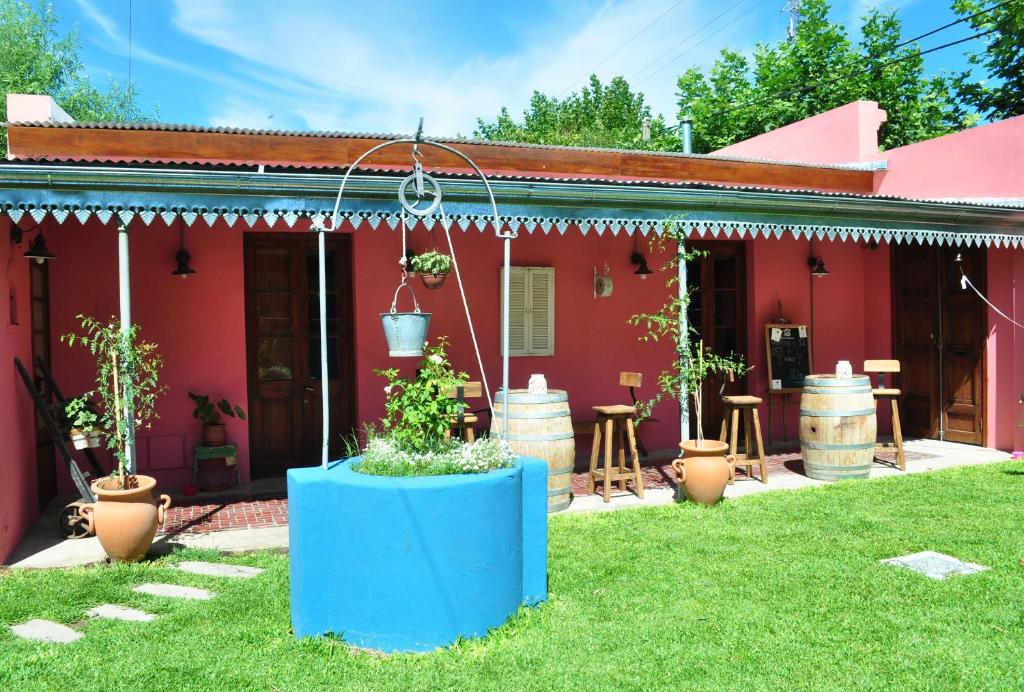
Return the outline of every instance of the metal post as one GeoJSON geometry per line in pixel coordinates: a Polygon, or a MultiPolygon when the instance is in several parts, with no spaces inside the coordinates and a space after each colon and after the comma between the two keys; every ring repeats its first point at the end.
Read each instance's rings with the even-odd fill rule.
{"type": "MultiPolygon", "coordinates": [[[[685,258],[686,249],[684,241],[681,237],[678,242],[677,253],[677,270],[678,292],[680,303],[679,326],[679,344],[680,350],[685,347],[689,328],[686,308],[687,284],[687,270],[685,258]]],[[[683,386],[680,392],[680,440],[689,440],[690,420],[688,394],[683,386]]],[[[687,115],[681,122],[681,132],[682,154],[692,154],[692,122],[687,115]]]]}
{"type": "MultiPolygon", "coordinates": [[[[129,251],[129,236],[127,226],[122,223],[118,228],[119,307],[121,333],[124,337],[132,326],[131,311],[130,268],[129,251]]],[[[125,418],[125,450],[126,472],[132,474],[136,473],[136,452],[133,402],[126,398],[123,414],[125,418]]]]}
{"type": "Polygon", "coordinates": [[[322,445],[321,456],[322,466],[324,470],[328,469],[330,417],[328,370],[327,328],[326,273],[326,260],[325,237],[326,229],[317,227],[318,238],[319,309],[320,331],[320,381],[322,400],[322,445]]]}
{"type": "MultiPolygon", "coordinates": [[[[510,258],[511,238],[507,236],[504,239],[504,269],[502,290],[503,294],[503,306],[502,313],[503,335],[502,382],[502,387],[504,392],[503,411],[504,433],[503,439],[508,442],[509,434],[509,418],[510,398],[509,375],[509,305],[510,283],[510,258]]],[[[500,233],[500,228],[495,228],[496,232],[500,233]]]]}

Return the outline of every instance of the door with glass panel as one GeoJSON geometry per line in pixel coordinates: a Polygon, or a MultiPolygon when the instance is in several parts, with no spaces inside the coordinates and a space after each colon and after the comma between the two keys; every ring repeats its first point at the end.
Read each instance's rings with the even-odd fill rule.
{"type": "MultiPolygon", "coordinates": [[[[687,243],[688,249],[701,251],[702,256],[687,263],[687,284],[692,296],[687,310],[689,323],[698,332],[693,338],[702,340],[705,346],[718,355],[743,354],[746,350],[745,246],[742,242],[722,241],[697,242],[687,243]]],[[[722,377],[711,377],[705,383],[703,395],[703,424],[705,437],[718,438],[723,412],[720,395],[722,377]]],[[[746,392],[746,383],[742,380],[726,384],[724,392],[736,394],[746,392]]],[[[695,435],[695,420],[691,414],[690,431],[691,437],[695,435]]]]}
{"type": "Polygon", "coordinates": [[[250,413],[250,448],[253,476],[280,474],[289,468],[319,464],[322,429],[322,387],[328,387],[331,418],[329,447],[332,457],[340,455],[342,436],[351,432],[355,423],[354,358],[350,235],[327,235],[326,275],[327,295],[327,377],[321,375],[317,248],[314,234],[255,234],[245,239],[245,274],[248,384],[250,413]]]}

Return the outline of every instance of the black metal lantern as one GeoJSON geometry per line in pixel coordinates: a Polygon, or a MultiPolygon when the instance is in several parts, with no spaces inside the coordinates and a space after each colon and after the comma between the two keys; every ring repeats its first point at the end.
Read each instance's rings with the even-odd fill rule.
{"type": "Polygon", "coordinates": [[[11,228],[11,241],[14,245],[20,243],[25,233],[38,232],[24,255],[26,259],[34,260],[40,264],[56,258],[54,254],[48,250],[41,227],[37,226],[32,227],[29,231],[23,231],[17,227],[11,228]]]}
{"type": "Polygon", "coordinates": [[[194,269],[190,267],[190,255],[184,245],[184,225],[182,221],[180,229],[180,248],[176,255],[177,267],[172,273],[173,276],[178,276],[184,279],[190,275],[196,273],[194,269]]]}

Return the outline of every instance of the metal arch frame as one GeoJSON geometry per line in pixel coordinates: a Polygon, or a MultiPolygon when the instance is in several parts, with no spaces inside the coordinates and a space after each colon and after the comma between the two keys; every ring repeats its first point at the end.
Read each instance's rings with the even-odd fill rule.
{"type": "MultiPolygon", "coordinates": [[[[339,211],[345,188],[350,176],[364,160],[378,151],[391,146],[411,144],[415,155],[419,145],[431,146],[457,156],[472,168],[479,177],[485,187],[493,216],[493,226],[497,238],[504,240],[504,260],[502,319],[503,330],[502,341],[503,348],[502,361],[502,388],[508,397],[509,351],[509,302],[510,280],[510,241],[518,235],[511,223],[508,232],[503,232],[493,192],[486,176],[470,158],[455,148],[441,143],[423,139],[418,135],[414,138],[406,138],[384,142],[371,148],[358,157],[349,167],[341,181],[331,217],[331,227],[314,226],[313,230],[318,233],[319,295],[322,403],[323,415],[323,431],[321,457],[323,470],[327,471],[329,460],[328,445],[330,421],[329,414],[329,388],[323,384],[327,371],[326,286],[325,233],[337,231],[339,223],[339,211]]],[[[509,406],[506,400],[503,412],[504,436],[507,440],[509,426],[509,406]]]]}

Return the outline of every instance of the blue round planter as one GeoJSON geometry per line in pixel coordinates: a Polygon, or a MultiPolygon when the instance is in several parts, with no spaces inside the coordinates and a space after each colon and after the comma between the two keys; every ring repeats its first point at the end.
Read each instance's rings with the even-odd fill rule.
{"type": "Polygon", "coordinates": [[[355,645],[387,651],[428,651],[461,638],[481,636],[506,621],[521,605],[533,605],[546,599],[547,495],[547,464],[542,460],[520,457],[512,468],[481,474],[400,478],[365,475],[352,470],[358,458],[332,463],[326,471],[321,468],[291,469],[288,476],[292,625],[297,638],[332,633],[355,645]]]}

